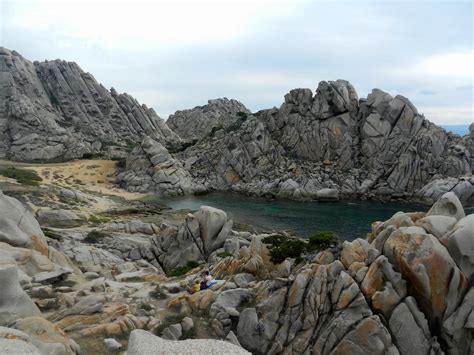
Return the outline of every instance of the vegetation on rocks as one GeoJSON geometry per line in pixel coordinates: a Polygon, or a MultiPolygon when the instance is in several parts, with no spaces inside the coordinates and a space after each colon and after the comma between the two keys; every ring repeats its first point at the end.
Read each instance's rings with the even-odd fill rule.
{"type": "Polygon", "coordinates": [[[308,243],[302,240],[285,236],[283,235],[278,234],[265,237],[262,241],[269,245],[271,260],[274,263],[279,263],[283,262],[287,258],[300,258],[302,254],[307,248],[308,243]]]}
{"type": "Polygon", "coordinates": [[[42,179],[43,178],[39,177],[35,171],[23,169],[18,169],[14,167],[8,167],[0,170],[0,175],[13,179],[15,179],[18,183],[31,186],[38,186],[42,179]]]}
{"type": "Polygon", "coordinates": [[[84,242],[89,243],[97,243],[101,241],[101,239],[102,239],[107,236],[105,233],[95,230],[91,230],[84,239],[84,242]]]}
{"type": "Polygon", "coordinates": [[[182,276],[189,272],[191,270],[199,266],[199,263],[195,261],[188,261],[185,266],[178,267],[170,271],[167,275],[169,277],[177,277],[182,276]]]}
{"type": "Polygon", "coordinates": [[[306,241],[300,239],[294,238],[279,234],[272,235],[264,238],[262,241],[269,245],[271,260],[274,263],[281,263],[287,258],[294,258],[300,261],[302,254],[314,252],[328,248],[336,239],[335,233],[330,231],[319,231],[321,232],[316,232],[306,241]]]}
{"type": "Polygon", "coordinates": [[[313,250],[318,250],[325,249],[329,247],[331,243],[335,242],[337,239],[337,237],[335,233],[331,231],[318,231],[309,237],[308,242],[308,249],[313,250]]]}

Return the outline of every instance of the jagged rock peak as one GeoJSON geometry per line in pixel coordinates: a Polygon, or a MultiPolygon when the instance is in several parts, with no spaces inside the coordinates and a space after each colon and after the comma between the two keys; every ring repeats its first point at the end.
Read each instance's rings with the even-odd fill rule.
{"type": "Polygon", "coordinates": [[[192,109],[182,110],[177,111],[167,119],[167,123],[182,139],[201,139],[210,133],[214,127],[227,126],[237,121],[241,117],[251,113],[241,102],[233,99],[225,98],[212,99],[208,100],[208,104],[203,106],[197,106],[192,109]]]}
{"type": "Polygon", "coordinates": [[[0,51],[0,77],[3,85],[0,89],[0,157],[15,160],[47,160],[77,158],[86,153],[94,153],[103,152],[112,155],[114,150],[123,150],[128,146],[139,142],[144,135],[149,135],[165,144],[171,144],[179,140],[177,136],[156,113],[127,94],[119,94],[113,89],[109,91],[102,85],[98,83],[92,75],[83,71],[77,63],[58,60],[31,63],[16,52],[2,47],[0,51]]]}

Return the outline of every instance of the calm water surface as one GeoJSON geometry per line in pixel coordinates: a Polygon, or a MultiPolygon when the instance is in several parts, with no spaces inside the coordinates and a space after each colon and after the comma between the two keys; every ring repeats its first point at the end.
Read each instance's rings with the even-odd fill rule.
{"type": "Polygon", "coordinates": [[[196,210],[203,206],[210,206],[224,210],[235,222],[248,224],[263,228],[277,231],[282,230],[290,231],[302,237],[309,237],[315,230],[331,230],[337,233],[341,239],[352,240],[359,237],[365,238],[373,221],[389,219],[395,212],[427,211],[427,206],[416,204],[390,202],[385,203],[370,201],[309,202],[303,202],[287,200],[266,200],[262,198],[255,198],[232,193],[213,193],[203,196],[187,196],[160,201],[175,209],[189,209],[196,210]]]}

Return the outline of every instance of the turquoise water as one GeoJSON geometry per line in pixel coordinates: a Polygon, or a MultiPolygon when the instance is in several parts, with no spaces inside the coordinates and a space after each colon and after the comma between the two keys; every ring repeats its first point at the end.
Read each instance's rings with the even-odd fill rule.
{"type": "Polygon", "coordinates": [[[303,202],[287,200],[268,200],[229,193],[213,193],[203,196],[187,196],[161,201],[165,204],[175,209],[189,209],[196,210],[205,205],[215,207],[226,211],[234,221],[252,225],[266,229],[278,231],[290,231],[301,237],[309,237],[315,230],[331,230],[337,233],[342,240],[352,240],[359,237],[365,238],[373,221],[389,219],[397,211],[409,212],[414,211],[426,211],[428,207],[423,205],[391,202],[385,203],[370,201],[309,202],[303,202]]]}

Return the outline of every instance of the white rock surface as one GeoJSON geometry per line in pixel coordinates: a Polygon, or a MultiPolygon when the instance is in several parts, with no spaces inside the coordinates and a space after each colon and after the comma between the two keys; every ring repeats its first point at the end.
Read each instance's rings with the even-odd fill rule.
{"type": "Polygon", "coordinates": [[[136,355],[155,354],[158,352],[161,354],[191,354],[195,355],[204,354],[230,354],[241,355],[250,354],[249,352],[230,343],[218,340],[199,339],[176,341],[167,341],[148,332],[143,330],[133,330],[130,336],[127,355],[136,355]]]}

